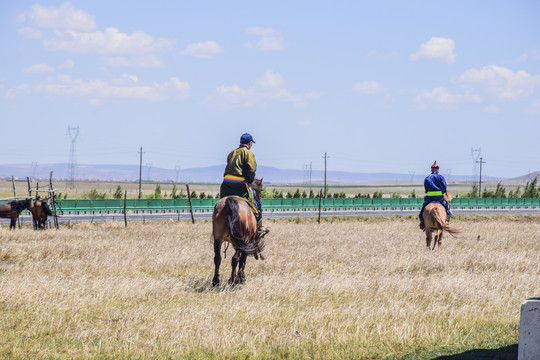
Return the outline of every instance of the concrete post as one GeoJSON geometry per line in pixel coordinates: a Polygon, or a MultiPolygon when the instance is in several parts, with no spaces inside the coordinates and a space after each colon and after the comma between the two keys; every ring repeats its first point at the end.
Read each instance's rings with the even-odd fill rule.
{"type": "Polygon", "coordinates": [[[518,347],[518,360],[529,360],[540,359],[540,298],[531,298],[522,302],[521,310],[518,347]]]}

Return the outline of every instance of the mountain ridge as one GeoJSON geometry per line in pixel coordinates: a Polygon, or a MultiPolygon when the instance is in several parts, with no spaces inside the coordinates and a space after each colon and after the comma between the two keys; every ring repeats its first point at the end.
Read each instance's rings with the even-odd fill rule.
{"type": "MultiPolygon", "coordinates": [[[[75,177],[77,181],[138,181],[140,171],[143,181],[164,182],[184,182],[221,183],[225,165],[218,165],[196,168],[181,169],[179,170],[145,166],[141,168],[137,165],[115,164],[77,164],[75,177]]],[[[33,178],[48,179],[52,170],[54,180],[67,180],[69,164],[65,163],[53,164],[32,165],[26,164],[12,164],[0,165],[0,178],[9,179],[13,177],[19,179],[33,178]]],[[[324,170],[312,170],[311,175],[308,171],[289,169],[282,169],[265,166],[258,166],[257,177],[262,177],[265,183],[278,184],[310,184],[322,184],[324,180],[324,170]]],[[[327,171],[326,177],[327,183],[350,184],[380,181],[409,181],[423,179],[427,174],[416,175],[396,173],[364,173],[340,171],[327,171]]],[[[455,180],[470,180],[471,176],[452,175],[451,178],[455,180]]],[[[503,180],[504,178],[489,177],[485,180],[503,180]]]]}

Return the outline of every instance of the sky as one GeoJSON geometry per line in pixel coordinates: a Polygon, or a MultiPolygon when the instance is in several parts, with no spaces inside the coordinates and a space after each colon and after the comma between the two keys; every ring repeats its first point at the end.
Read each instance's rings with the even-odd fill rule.
{"type": "Polygon", "coordinates": [[[139,149],[143,148],[143,165],[171,169],[184,169],[225,164],[228,152],[238,146],[240,135],[248,131],[256,141],[252,149],[259,165],[288,169],[323,170],[327,153],[327,170],[373,173],[427,174],[435,159],[444,175],[474,175],[482,157],[482,175],[510,178],[540,170],[540,2],[536,1],[209,1],[53,1],[7,0],[0,2],[0,126],[2,137],[0,164],[48,164],[69,162],[72,142],[77,164],[140,164],[139,149]]]}

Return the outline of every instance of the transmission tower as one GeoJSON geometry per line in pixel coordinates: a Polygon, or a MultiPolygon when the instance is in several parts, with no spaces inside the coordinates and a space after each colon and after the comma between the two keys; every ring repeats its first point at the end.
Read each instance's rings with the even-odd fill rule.
{"type": "Polygon", "coordinates": [[[145,166],[146,164],[147,172],[147,180],[150,181],[151,181],[151,171],[153,164],[154,163],[146,163],[145,166]]]}
{"type": "Polygon", "coordinates": [[[177,165],[175,167],[176,174],[175,179],[175,183],[179,182],[178,181],[181,168],[181,166],[177,165]]]}
{"type": "Polygon", "coordinates": [[[414,175],[415,175],[415,171],[409,171],[410,179],[410,185],[413,185],[414,175]]]}
{"type": "Polygon", "coordinates": [[[68,127],[68,135],[70,136],[71,140],[69,159],[68,168],[68,188],[73,189],[75,188],[76,168],[76,140],[79,134],[79,127],[68,127]]]}
{"type": "Polygon", "coordinates": [[[478,160],[481,156],[481,148],[476,149],[472,148],[471,149],[471,154],[473,161],[473,175],[472,173],[473,184],[478,174],[478,160]]]}

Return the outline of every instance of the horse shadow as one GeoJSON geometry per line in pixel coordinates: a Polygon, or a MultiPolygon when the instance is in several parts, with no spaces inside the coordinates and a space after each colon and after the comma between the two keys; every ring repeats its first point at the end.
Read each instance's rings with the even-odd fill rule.
{"type": "Polygon", "coordinates": [[[219,286],[212,286],[212,278],[206,277],[208,278],[189,278],[184,288],[185,292],[202,293],[230,292],[238,291],[242,289],[243,285],[241,284],[230,284],[226,283],[219,286]]]}
{"type": "Polygon", "coordinates": [[[469,350],[459,354],[436,357],[432,360],[514,360],[518,358],[518,344],[515,344],[496,349],[479,349],[469,350]]]}

